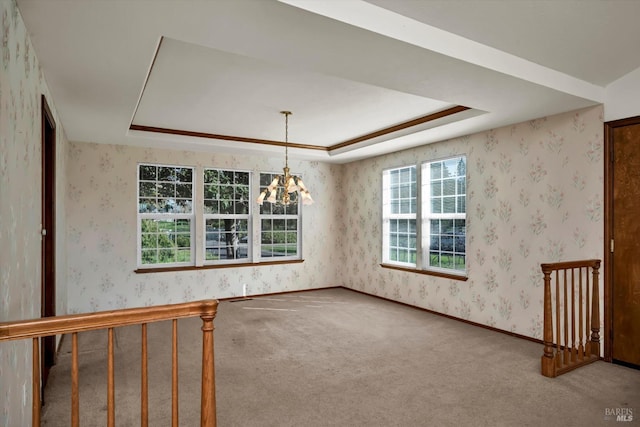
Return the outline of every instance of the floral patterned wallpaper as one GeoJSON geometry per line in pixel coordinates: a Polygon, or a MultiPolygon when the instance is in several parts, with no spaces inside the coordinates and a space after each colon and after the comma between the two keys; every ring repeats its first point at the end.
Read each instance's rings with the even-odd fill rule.
{"type": "MultiPolygon", "coordinates": [[[[317,203],[303,210],[303,252],[305,263],[136,275],[136,164],[146,162],[233,168],[255,171],[279,171],[283,159],[149,149],[87,143],[67,143],[50,95],[15,0],[0,1],[0,198],[10,202],[0,204],[0,321],[38,317],[40,308],[40,214],[41,210],[40,95],[45,93],[57,123],[57,305],[58,313],[72,313],[242,295],[242,284],[247,284],[248,295],[340,285],[535,338],[542,338],[542,278],[539,263],[565,260],[603,257],[603,173],[602,134],[603,110],[601,106],[545,118],[344,165],[331,165],[315,162],[291,161],[292,170],[302,173],[317,203]],[[468,250],[469,280],[464,282],[381,268],[381,174],[383,169],[466,153],[468,172],[468,250]]],[[[31,346],[26,342],[0,343],[0,426],[30,425],[31,346]]]]}
{"type": "Polygon", "coordinates": [[[343,286],[530,337],[542,339],[543,297],[541,263],[596,258],[603,259],[603,107],[598,106],[424,146],[346,165],[344,180],[348,194],[367,194],[366,198],[347,198],[342,206],[340,232],[345,237],[340,243],[343,286]],[[402,166],[466,153],[468,173],[467,247],[468,281],[459,281],[381,268],[381,177],[383,169],[402,166]]]}
{"type": "MultiPolygon", "coordinates": [[[[253,171],[254,173],[280,171],[284,165],[284,155],[272,158],[151,149],[88,143],[69,143],[67,181],[68,255],[68,299],[69,311],[73,313],[182,302],[208,298],[225,298],[243,295],[243,284],[247,285],[247,294],[261,294],[339,285],[336,265],[341,262],[335,249],[339,245],[338,225],[341,221],[337,214],[333,192],[339,182],[341,167],[316,162],[290,161],[291,170],[302,175],[314,198],[316,204],[302,207],[303,263],[279,265],[136,274],[137,166],[138,162],[204,167],[214,167],[253,171]]],[[[196,240],[196,248],[202,248],[202,240],[196,240]]]]}
{"type": "MultiPolygon", "coordinates": [[[[0,0],[0,201],[0,300],[0,322],[40,317],[41,246],[40,241],[41,207],[41,94],[45,94],[55,119],[59,123],[54,105],[25,27],[14,0],[0,0]]],[[[31,424],[31,341],[0,342],[0,427],[27,426],[31,424]]],[[[61,125],[57,129],[57,168],[56,189],[58,196],[56,225],[58,232],[56,237],[58,313],[66,313],[66,284],[64,201],[64,167],[65,138],[61,125]]]]}

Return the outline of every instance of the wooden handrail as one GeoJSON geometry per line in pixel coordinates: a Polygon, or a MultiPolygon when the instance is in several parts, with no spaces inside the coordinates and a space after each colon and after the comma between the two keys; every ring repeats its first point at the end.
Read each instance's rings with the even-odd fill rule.
{"type": "Polygon", "coordinates": [[[173,320],[172,329],[172,425],[177,426],[178,420],[177,334],[177,319],[193,317],[200,317],[203,322],[202,331],[203,335],[201,414],[201,427],[215,427],[216,421],[213,322],[217,312],[218,300],[204,300],[194,302],[70,315],[58,316],[11,322],[0,323],[0,341],[32,339],[33,343],[32,372],[32,425],[40,426],[40,383],[39,338],[53,335],[72,334],[72,377],[71,418],[73,427],[79,425],[78,366],[77,332],[104,329],[108,329],[108,384],[107,388],[108,412],[107,426],[115,426],[115,387],[113,375],[114,369],[114,328],[133,325],[142,325],[141,422],[143,426],[148,424],[147,367],[147,324],[167,320],[173,320]]]}
{"type": "Polygon", "coordinates": [[[216,316],[218,300],[203,300],[194,302],[105,311],[93,313],[66,315],[26,320],[22,321],[0,323],[0,341],[15,340],[37,337],[41,337],[93,330],[147,323],[165,320],[211,315],[216,316]]]}

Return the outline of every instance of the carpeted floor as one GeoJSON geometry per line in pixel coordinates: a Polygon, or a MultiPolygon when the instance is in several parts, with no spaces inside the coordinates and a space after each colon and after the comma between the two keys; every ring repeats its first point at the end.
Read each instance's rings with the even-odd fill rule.
{"type": "MultiPolygon", "coordinates": [[[[633,420],[627,425],[640,425],[640,371],[600,361],[551,380],[540,375],[541,345],[344,289],[322,290],[221,302],[215,324],[217,419],[220,427],[237,426],[592,426],[617,424],[609,414],[617,409],[631,410],[633,420]]],[[[80,334],[81,425],[90,426],[106,424],[106,331],[80,334]]],[[[139,426],[139,327],[126,327],[116,331],[116,417],[118,426],[139,426]]],[[[199,319],[180,320],[180,421],[183,426],[199,426],[201,332],[199,319]]],[[[149,326],[151,426],[171,424],[170,322],[149,326]]],[[[69,426],[70,339],[65,339],[46,391],[42,424],[46,426],[69,426]]]]}

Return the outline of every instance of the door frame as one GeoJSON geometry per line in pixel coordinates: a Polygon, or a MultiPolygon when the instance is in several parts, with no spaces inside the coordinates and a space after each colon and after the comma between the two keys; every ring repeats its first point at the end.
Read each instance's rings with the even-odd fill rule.
{"type": "MultiPolygon", "coordinates": [[[[42,230],[46,230],[46,235],[41,234],[41,317],[56,316],[55,250],[56,232],[55,228],[56,198],[55,192],[56,162],[56,124],[44,94],[41,97],[41,159],[42,163],[41,186],[41,224],[42,230]]],[[[56,336],[41,338],[41,370],[43,389],[47,379],[50,367],[55,364],[56,336]]]]}
{"type": "Polygon", "coordinates": [[[611,244],[613,237],[613,182],[614,172],[613,163],[614,159],[613,152],[614,147],[613,140],[614,129],[631,125],[640,125],[640,115],[628,118],[605,122],[604,125],[604,264],[604,272],[603,276],[604,282],[604,359],[608,362],[613,362],[613,357],[612,353],[613,345],[613,267],[613,257],[611,249],[611,244]]]}

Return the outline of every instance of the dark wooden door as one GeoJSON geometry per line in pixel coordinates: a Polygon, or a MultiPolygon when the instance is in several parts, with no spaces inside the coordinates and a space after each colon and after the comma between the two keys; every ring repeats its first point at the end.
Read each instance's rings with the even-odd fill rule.
{"type": "MultiPolygon", "coordinates": [[[[41,289],[41,317],[56,316],[55,301],[55,179],[56,151],[55,122],[44,96],[41,97],[42,103],[42,220],[41,260],[42,264],[41,289]]],[[[55,364],[55,335],[41,339],[41,356],[42,390],[47,381],[50,368],[55,364]]]]}
{"type": "Polygon", "coordinates": [[[640,117],[607,123],[607,135],[610,165],[607,178],[609,195],[609,244],[610,270],[608,287],[609,293],[611,361],[640,368],[640,183],[640,117]]]}

